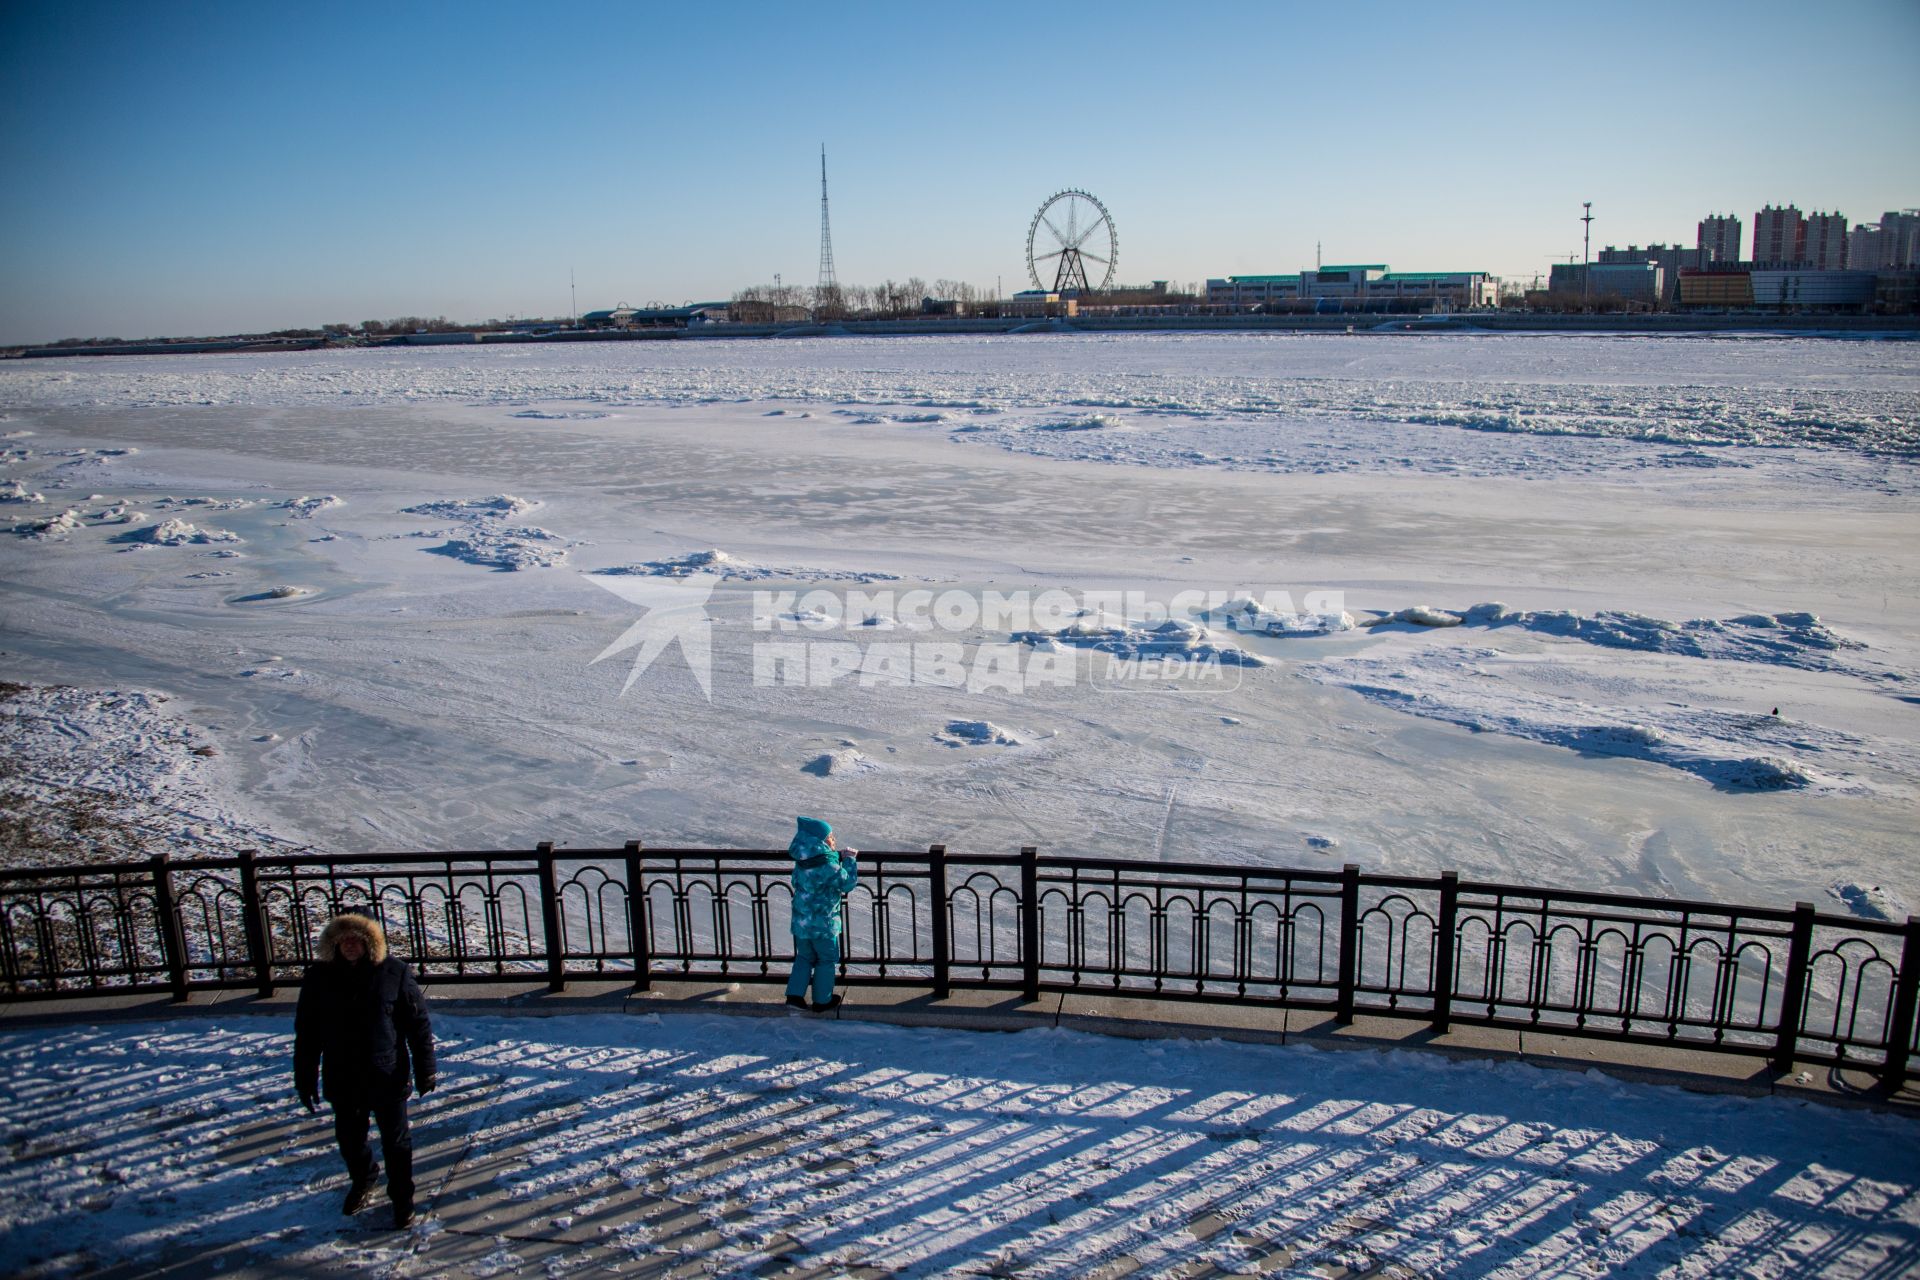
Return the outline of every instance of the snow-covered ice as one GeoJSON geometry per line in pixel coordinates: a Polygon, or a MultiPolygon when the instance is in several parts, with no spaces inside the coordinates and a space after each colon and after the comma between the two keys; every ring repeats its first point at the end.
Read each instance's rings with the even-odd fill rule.
{"type": "MultiPolygon", "coordinates": [[[[1849,884],[1920,902],[1911,838],[1919,796],[1920,546],[1920,343],[1793,339],[1433,334],[1417,336],[1129,335],[615,344],[6,362],[0,405],[22,432],[0,455],[0,483],[54,499],[10,508],[15,520],[75,511],[55,538],[0,538],[0,677],[38,686],[156,689],[220,747],[225,786],[275,828],[338,850],[620,842],[762,846],[820,799],[812,764],[846,739],[879,768],[830,768],[835,824],[860,844],[1339,865],[1781,904],[1814,899],[1872,908],[1849,884]],[[755,656],[761,644],[994,646],[1014,631],[874,606],[875,592],[973,594],[1120,589],[1293,601],[1300,628],[1213,628],[1203,642],[1259,659],[1214,684],[894,687],[825,662],[826,684],[765,682],[755,656]],[[591,662],[647,610],[595,585],[594,570],[631,583],[713,587],[624,694],[627,664],[591,662]],[[244,543],[116,555],[115,537],[169,520],[229,531],[244,543]],[[950,721],[1012,726],[1023,748],[951,750],[950,721]],[[1421,606],[1462,624],[1344,626],[1421,606]],[[587,573],[476,573],[475,569],[567,565],[587,573]],[[108,527],[108,509],[153,515],[108,527]]],[[[1158,626],[1090,613],[1088,626],[1158,626]]]]}
{"type": "Polygon", "coordinates": [[[1575,1071],[1420,1053],[1111,1038],[1058,1029],[988,1033],[836,1021],[685,1014],[512,1017],[440,1014],[441,1088],[412,1106],[421,1215],[409,1232],[385,1230],[382,1203],[348,1226],[338,1212],[344,1181],[326,1115],[307,1117],[293,1100],[287,1018],[230,1016],[0,1030],[0,1095],[9,1159],[0,1166],[0,1230],[11,1271],[38,1276],[250,1268],[256,1274],[556,1274],[684,1266],[738,1278],[772,1273],[1101,1277],[1223,1274],[1484,1276],[1585,1275],[1901,1277],[1920,1269],[1920,1121],[1793,1100],[1697,1094],[1575,1071]]]}

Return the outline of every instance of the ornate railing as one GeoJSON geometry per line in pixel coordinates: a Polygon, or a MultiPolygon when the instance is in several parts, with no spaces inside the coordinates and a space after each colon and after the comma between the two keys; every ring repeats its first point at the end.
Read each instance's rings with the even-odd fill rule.
{"type": "MultiPolygon", "coordinates": [[[[859,882],[844,904],[843,972],[850,983],[927,987],[939,999],[960,988],[1118,995],[1326,1011],[1342,1022],[1369,1015],[1514,1029],[1765,1056],[1781,1072],[1797,1061],[1861,1067],[1897,1088],[1919,1064],[1920,919],[1894,924],[1819,913],[1804,902],[1789,910],[1408,876],[1086,858],[950,854],[940,847],[861,854],[859,882]]],[[[258,856],[0,871],[0,989],[10,999],[227,989],[273,990],[298,978],[327,917],[356,908],[384,921],[393,945],[431,983],[542,980],[557,991],[572,978],[782,980],[791,954],[789,864],[785,852],[643,847],[637,841],[620,848],[262,857],[258,856]]]]}

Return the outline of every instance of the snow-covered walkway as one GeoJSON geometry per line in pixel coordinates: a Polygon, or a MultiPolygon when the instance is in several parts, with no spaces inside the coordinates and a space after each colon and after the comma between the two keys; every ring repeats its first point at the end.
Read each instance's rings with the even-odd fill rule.
{"type": "Polygon", "coordinates": [[[517,1273],[721,1276],[1710,1275],[1887,1277],[1920,1275],[1920,1120],[1781,1099],[1709,1095],[1509,1062],[1455,1061],[1435,1054],[1113,1038],[1053,1029],[990,1033],[811,1019],[597,1014],[540,1018],[442,1013],[443,1088],[414,1107],[423,1214],[408,1233],[388,1231],[384,1203],[349,1224],[337,1214],[343,1183],[326,1116],[307,1117],[292,1099],[286,1020],[230,1016],[0,1030],[0,1114],[9,1157],[0,1168],[0,1256],[12,1274],[496,1275],[517,1273]]]}

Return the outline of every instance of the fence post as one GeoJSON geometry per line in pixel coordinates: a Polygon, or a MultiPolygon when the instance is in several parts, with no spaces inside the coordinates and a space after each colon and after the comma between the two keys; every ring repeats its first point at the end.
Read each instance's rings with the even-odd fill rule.
{"type": "Polygon", "coordinates": [[[1360,869],[1357,864],[1345,864],[1342,873],[1340,896],[1341,906],[1338,957],[1338,988],[1335,1020],[1338,1025],[1349,1025],[1354,1017],[1357,959],[1357,926],[1359,881],[1360,869]]]}
{"type": "Polygon", "coordinates": [[[1780,1016],[1771,1064],[1776,1074],[1787,1074],[1792,1070],[1805,1000],[1811,949],[1814,907],[1808,902],[1797,902],[1794,907],[1789,940],[1789,949],[1780,1016]]]}
{"type": "Polygon", "coordinates": [[[271,997],[274,989],[271,951],[264,907],[260,897],[256,860],[257,850],[243,849],[238,853],[244,930],[249,957],[253,969],[257,993],[262,998],[271,997]]]}
{"type": "Polygon", "coordinates": [[[1920,917],[1908,916],[1904,929],[1901,959],[1891,1014],[1886,1062],[1882,1069],[1881,1080],[1889,1092],[1901,1089],[1909,1067],[1916,1009],[1916,999],[1920,994],[1920,917]]]}
{"type": "Polygon", "coordinates": [[[1021,901],[1021,947],[1024,999],[1030,1003],[1040,998],[1039,981],[1040,953],[1037,847],[1024,845],[1020,851],[1021,901]]]}
{"type": "Polygon", "coordinates": [[[643,877],[642,845],[639,840],[625,843],[625,864],[628,894],[629,929],[634,968],[634,990],[650,990],[651,956],[646,894],[643,877]]]}
{"type": "Polygon", "coordinates": [[[1433,977],[1433,1009],[1432,1032],[1445,1035],[1449,1029],[1454,980],[1454,961],[1458,914],[1458,873],[1453,871],[1443,871],[1440,878],[1439,918],[1436,927],[1436,952],[1433,977]]]}
{"type": "Polygon", "coordinates": [[[168,854],[162,852],[152,856],[150,863],[155,884],[156,904],[163,953],[168,971],[173,1002],[185,1002],[188,998],[185,945],[173,889],[168,854]]]}
{"type": "Polygon", "coordinates": [[[565,944],[562,938],[553,842],[543,841],[536,845],[537,869],[547,956],[548,987],[551,992],[560,992],[565,988],[564,961],[565,944]]]}
{"type": "Polygon", "coordinates": [[[950,994],[950,947],[946,868],[946,847],[941,843],[929,847],[930,866],[929,875],[930,917],[933,957],[933,999],[947,999],[950,994]]]}

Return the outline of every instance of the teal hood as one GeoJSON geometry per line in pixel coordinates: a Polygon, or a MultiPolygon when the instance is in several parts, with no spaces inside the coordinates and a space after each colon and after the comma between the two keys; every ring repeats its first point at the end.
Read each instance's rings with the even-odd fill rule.
{"type": "Polygon", "coordinates": [[[803,816],[797,819],[797,830],[788,847],[789,855],[797,861],[822,854],[831,857],[834,851],[828,846],[827,841],[831,834],[830,824],[818,819],[803,816]]]}

